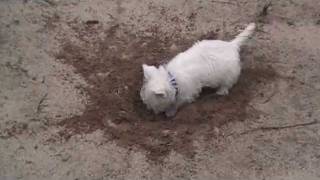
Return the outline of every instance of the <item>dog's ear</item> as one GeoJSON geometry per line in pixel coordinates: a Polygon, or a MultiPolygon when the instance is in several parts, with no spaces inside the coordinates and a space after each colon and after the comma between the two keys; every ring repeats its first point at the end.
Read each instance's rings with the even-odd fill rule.
{"type": "Polygon", "coordinates": [[[159,66],[158,70],[160,70],[158,71],[164,75],[167,75],[168,73],[166,69],[165,70],[164,66],[160,65],[162,66],[159,66]]]}
{"type": "Polygon", "coordinates": [[[149,80],[156,71],[157,70],[156,67],[152,66],[149,66],[145,64],[142,65],[143,71],[143,73],[146,80],[149,80]]]}
{"type": "Polygon", "coordinates": [[[159,65],[159,70],[165,72],[166,72],[165,68],[161,65],[160,67],[159,65]]]}

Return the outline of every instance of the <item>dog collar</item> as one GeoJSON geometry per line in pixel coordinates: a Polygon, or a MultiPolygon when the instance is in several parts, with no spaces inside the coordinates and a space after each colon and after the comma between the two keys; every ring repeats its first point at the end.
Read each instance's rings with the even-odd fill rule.
{"type": "Polygon", "coordinates": [[[171,74],[168,70],[169,80],[169,81],[172,87],[174,87],[174,88],[176,91],[176,96],[178,93],[178,86],[177,82],[175,78],[172,74],[172,72],[171,74]]]}

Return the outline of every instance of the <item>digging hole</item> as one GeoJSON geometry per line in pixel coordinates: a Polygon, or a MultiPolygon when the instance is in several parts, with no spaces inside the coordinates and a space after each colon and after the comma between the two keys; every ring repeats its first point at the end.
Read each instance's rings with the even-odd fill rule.
{"type": "MultiPolygon", "coordinates": [[[[212,136],[213,129],[233,121],[241,121],[257,117],[257,113],[248,104],[261,88],[265,87],[277,77],[272,68],[260,66],[256,68],[248,67],[244,69],[239,81],[227,97],[219,97],[214,94],[214,90],[205,90],[197,101],[182,108],[174,118],[169,120],[160,115],[156,116],[147,110],[140,100],[139,93],[142,81],[142,70],[141,65],[144,63],[157,65],[167,61],[175,55],[190,46],[195,41],[153,37],[137,37],[124,32],[119,34],[119,26],[115,26],[105,32],[105,37],[101,38],[96,35],[105,30],[98,26],[93,27],[74,26],[77,38],[82,42],[76,45],[66,38],[61,40],[62,48],[56,58],[75,67],[77,73],[81,74],[91,86],[85,89],[90,98],[90,102],[81,116],[76,116],[62,121],[58,124],[65,129],[59,133],[63,138],[69,138],[75,134],[91,133],[99,129],[120,145],[127,147],[135,147],[140,148],[147,152],[149,159],[156,160],[164,158],[172,149],[188,156],[192,156],[194,152],[192,142],[195,137],[204,136],[212,136]]],[[[246,56],[253,56],[244,50],[242,54],[245,63],[246,56]]]]}

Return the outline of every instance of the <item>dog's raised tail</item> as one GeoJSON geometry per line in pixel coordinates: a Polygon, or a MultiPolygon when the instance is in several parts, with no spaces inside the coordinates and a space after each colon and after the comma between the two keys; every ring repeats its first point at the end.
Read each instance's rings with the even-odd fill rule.
{"type": "Polygon", "coordinates": [[[235,39],[231,41],[233,43],[240,47],[252,34],[254,32],[256,25],[255,27],[255,23],[250,23],[246,28],[246,29],[242,31],[239,35],[237,35],[235,39]]]}

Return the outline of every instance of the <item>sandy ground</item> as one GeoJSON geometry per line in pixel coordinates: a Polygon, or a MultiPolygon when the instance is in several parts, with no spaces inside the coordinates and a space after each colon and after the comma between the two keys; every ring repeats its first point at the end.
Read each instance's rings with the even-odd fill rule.
{"type": "Polygon", "coordinates": [[[232,1],[226,0],[193,1],[183,0],[168,1],[142,0],[1,0],[0,8],[0,180],[26,180],[45,179],[49,180],[122,179],[158,179],[233,180],[246,179],[283,180],[320,179],[320,94],[320,2],[316,0],[283,0],[279,1],[247,0],[232,1]],[[197,102],[185,107],[171,120],[149,113],[139,100],[138,92],[142,81],[141,63],[158,64],[165,62],[200,39],[218,39],[229,40],[251,21],[257,22],[258,28],[253,38],[244,46],[241,54],[244,68],[239,81],[227,97],[217,97],[212,90],[206,90],[197,102]]]}

